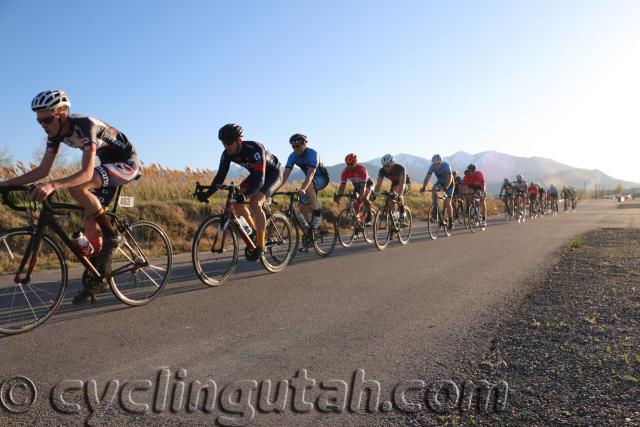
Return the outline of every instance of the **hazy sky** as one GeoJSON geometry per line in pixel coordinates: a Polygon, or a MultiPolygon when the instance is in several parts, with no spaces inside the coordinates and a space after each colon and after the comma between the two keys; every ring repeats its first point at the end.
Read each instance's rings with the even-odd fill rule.
{"type": "Polygon", "coordinates": [[[429,157],[436,151],[446,156],[460,150],[475,153],[491,149],[516,155],[548,157],[573,166],[601,170],[617,178],[640,182],[640,1],[476,1],[292,1],[44,1],[0,0],[0,71],[2,86],[0,147],[9,148],[15,159],[30,160],[43,142],[43,133],[29,108],[32,97],[40,90],[62,88],[70,95],[73,112],[97,116],[127,134],[146,164],[156,162],[172,167],[217,167],[222,147],[217,138],[217,128],[230,121],[243,125],[247,139],[259,140],[283,161],[289,153],[288,137],[295,132],[306,133],[326,164],[338,163],[352,150],[364,160],[399,151],[429,157]]]}

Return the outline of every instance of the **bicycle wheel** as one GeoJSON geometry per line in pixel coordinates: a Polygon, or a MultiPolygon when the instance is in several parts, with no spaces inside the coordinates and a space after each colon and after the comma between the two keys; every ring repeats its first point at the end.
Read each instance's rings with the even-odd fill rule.
{"type": "Polygon", "coordinates": [[[339,232],[338,234],[340,243],[343,247],[347,248],[351,246],[355,238],[356,232],[356,221],[351,214],[350,209],[346,208],[339,213],[337,224],[339,232]]]}
{"type": "Polygon", "coordinates": [[[437,205],[432,205],[428,213],[427,224],[427,230],[430,237],[434,240],[438,238],[438,234],[440,229],[440,224],[441,220],[439,211],[437,205]]]}
{"type": "MultiPolygon", "coordinates": [[[[374,240],[374,236],[373,227],[376,213],[373,209],[369,209],[369,217],[372,218],[368,222],[365,220],[363,235],[364,238],[367,243],[372,243],[374,240]]],[[[367,218],[366,208],[362,208],[365,210],[365,218],[367,218]]]]}
{"type": "Polygon", "coordinates": [[[468,213],[469,219],[469,229],[472,233],[476,232],[480,224],[479,214],[477,206],[474,204],[470,204],[468,213]]]}
{"type": "Polygon", "coordinates": [[[373,228],[374,242],[376,246],[379,250],[384,250],[388,245],[390,238],[391,231],[389,213],[388,209],[382,209],[376,214],[373,228]]]}
{"type": "Polygon", "coordinates": [[[168,282],[171,274],[172,266],[172,248],[166,233],[157,225],[149,221],[139,221],[130,225],[123,234],[125,241],[114,254],[112,264],[112,276],[109,280],[110,287],[118,299],[128,305],[135,306],[144,305],[157,297],[162,291],[168,282]]]}
{"type": "Polygon", "coordinates": [[[398,240],[401,245],[408,245],[411,235],[412,227],[412,217],[411,210],[407,207],[405,207],[404,217],[403,221],[399,225],[398,240]]]}
{"type": "Polygon", "coordinates": [[[318,227],[311,230],[313,238],[313,246],[317,254],[322,257],[325,257],[331,254],[334,249],[338,239],[338,230],[335,217],[332,212],[326,209],[322,209],[320,214],[321,220],[320,224],[318,227]]]}
{"type": "Polygon", "coordinates": [[[223,231],[220,216],[213,216],[206,219],[200,226],[196,232],[192,246],[192,262],[197,275],[202,282],[209,286],[218,286],[224,283],[234,271],[238,261],[238,256],[239,250],[237,238],[233,229],[229,226],[223,231]]]}
{"type": "Polygon", "coordinates": [[[264,255],[260,260],[265,269],[271,272],[277,272],[281,271],[285,268],[292,258],[294,250],[294,244],[292,226],[289,220],[284,214],[278,213],[274,213],[268,218],[265,233],[265,248],[264,255]]]}
{"type": "Polygon", "coordinates": [[[68,280],[67,267],[61,250],[58,245],[46,235],[31,256],[30,260],[24,265],[33,266],[28,282],[22,274],[20,284],[15,279],[21,263],[35,234],[35,230],[21,229],[8,232],[0,237],[0,333],[9,335],[25,332],[34,328],[46,321],[58,308],[63,300],[68,280]]]}

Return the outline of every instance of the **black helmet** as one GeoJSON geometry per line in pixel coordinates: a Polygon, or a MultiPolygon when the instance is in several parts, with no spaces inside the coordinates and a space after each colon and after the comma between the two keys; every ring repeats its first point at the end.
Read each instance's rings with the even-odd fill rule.
{"type": "Polygon", "coordinates": [[[475,164],[472,163],[467,166],[467,168],[468,170],[474,172],[476,171],[476,167],[475,164]]]}
{"type": "Polygon", "coordinates": [[[221,141],[226,142],[233,142],[240,138],[244,135],[242,127],[236,124],[230,123],[224,126],[219,130],[218,137],[221,141]]]}
{"type": "Polygon", "coordinates": [[[305,135],[300,133],[296,133],[290,137],[289,142],[291,144],[298,143],[307,144],[308,142],[308,137],[305,135]]]}

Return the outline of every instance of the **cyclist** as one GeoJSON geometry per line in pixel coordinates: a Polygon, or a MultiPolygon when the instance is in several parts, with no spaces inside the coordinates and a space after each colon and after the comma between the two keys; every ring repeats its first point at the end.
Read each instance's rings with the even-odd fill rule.
{"type": "Polygon", "coordinates": [[[569,189],[568,189],[571,202],[572,210],[575,210],[577,203],[577,192],[574,187],[570,186],[569,189]]]}
{"type": "MultiPolygon", "coordinates": [[[[93,263],[101,274],[110,274],[112,256],[123,239],[106,214],[105,209],[114,197],[116,188],[139,177],[140,168],[135,149],[124,134],[97,118],[69,113],[71,104],[65,92],[61,90],[49,90],[38,93],[32,100],[31,108],[36,114],[36,119],[47,135],[46,151],[39,165],[29,172],[0,184],[4,186],[24,185],[40,180],[48,176],[61,143],[82,150],[81,170],[67,177],[38,184],[32,191],[31,196],[34,200],[42,201],[55,190],[66,188],[87,214],[83,222],[86,235],[94,250],[93,263]],[[96,156],[100,161],[100,166],[95,165],[96,156]]],[[[82,290],[73,299],[74,304],[88,302],[94,293],[106,287],[105,282],[82,290]]]]}
{"type": "Polygon", "coordinates": [[[453,171],[452,174],[454,178],[454,190],[452,200],[452,208],[454,215],[454,219],[458,219],[460,209],[459,206],[463,201],[463,181],[462,177],[458,175],[456,171],[453,171]]]}
{"type": "Polygon", "coordinates": [[[508,178],[504,178],[503,183],[501,187],[499,195],[499,199],[502,200],[507,208],[507,210],[511,215],[513,212],[513,190],[511,182],[508,178]]]}
{"type": "Polygon", "coordinates": [[[539,199],[539,203],[540,209],[543,215],[544,215],[544,211],[546,206],[546,196],[544,186],[540,183],[536,182],[538,189],[539,199]]]}
{"type": "Polygon", "coordinates": [[[528,186],[522,174],[518,174],[515,181],[512,184],[513,191],[514,195],[514,200],[516,200],[522,213],[525,211],[525,196],[528,190],[528,186]]]}
{"type": "Polygon", "coordinates": [[[531,217],[534,214],[537,202],[538,202],[538,187],[539,189],[537,182],[533,181],[529,184],[529,185],[527,190],[529,198],[529,206],[530,204],[529,210],[531,217]]]}
{"type": "Polygon", "coordinates": [[[559,192],[557,187],[553,184],[551,184],[546,192],[552,204],[553,204],[554,200],[557,206],[559,196],[559,192]]]}
{"type": "Polygon", "coordinates": [[[310,222],[313,228],[318,228],[321,222],[320,211],[320,204],[317,198],[317,193],[328,185],[329,181],[328,173],[326,169],[323,165],[317,152],[312,149],[307,147],[308,143],[308,138],[305,134],[296,133],[290,137],[289,142],[294,150],[288,158],[285,168],[283,183],[287,181],[295,164],[303,171],[305,178],[299,190],[299,196],[301,204],[300,209],[308,222],[310,214],[312,218],[310,222]]]}
{"type": "Polygon", "coordinates": [[[439,154],[435,154],[431,159],[432,163],[428,170],[420,190],[421,194],[425,192],[428,183],[432,174],[435,174],[436,178],[436,185],[432,186],[432,191],[434,192],[442,190],[445,196],[443,203],[443,207],[446,211],[448,216],[448,225],[449,229],[453,229],[453,211],[451,203],[451,199],[453,196],[455,187],[451,168],[447,162],[442,162],[441,156],[439,154]]]}
{"type": "Polygon", "coordinates": [[[252,259],[258,260],[264,252],[265,242],[266,217],[262,208],[263,204],[282,183],[282,172],[279,160],[261,144],[257,142],[243,140],[244,132],[241,126],[231,123],[225,125],[219,129],[218,136],[224,147],[218,170],[207,192],[197,193],[198,200],[205,201],[217,191],[216,185],[223,184],[232,162],[244,167],[249,171],[249,175],[240,185],[241,192],[237,198],[233,208],[237,215],[244,217],[251,228],[256,229],[256,248],[252,255],[252,259]],[[249,207],[243,202],[248,201],[249,207]]]}
{"type": "MultiPolygon", "coordinates": [[[[382,168],[379,170],[378,175],[374,190],[370,198],[373,202],[376,198],[377,194],[380,190],[384,178],[388,178],[391,182],[391,192],[395,193],[397,197],[399,216],[400,223],[404,220],[405,209],[404,211],[403,195],[409,191],[410,187],[410,181],[405,169],[402,165],[395,163],[394,157],[390,154],[386,154],[381,159],[382,168]]],[[[392,208],[395,208],[396,202],[394,199],[392,208]]]]}
{"type": "MultiPolygon", "coordinates": [[[[345,162],[346,166],[341,175],[340,185],[337,192],[334,196],[334,202],[338,202],[340,197],[344,192],[348,180],[354,184],[354,193],[358,193],[358,198],[357,203],[363,203],[367,209],[367,212],[365,220],[367,223],[371,221],[371,204],[369,198],[373,184],[366,168],[358,163],[357,155],[353,153],[349,153],[345,158],[345,162]]],[[[359,208],[355,210],[357,212],[359,208]]]]}
{"type": "Polygon", "coordinates": [[[485,197],[486,193],[485,182],[483,174],[479,171],[477,171],[475,164],[472,163],[467,166],[468,173],[466,173],[463,181],[464,185],[471,189],[480,199],[480,207],[481,223],[481,227],[486,227],[486,201],[485,197]]]}

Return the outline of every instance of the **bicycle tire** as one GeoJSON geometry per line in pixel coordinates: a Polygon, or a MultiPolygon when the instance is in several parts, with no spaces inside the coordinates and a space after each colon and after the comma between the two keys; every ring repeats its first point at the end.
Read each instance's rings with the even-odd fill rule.
{"type": "Polygon", "coordinates": [[[332,212],[327,209],[321,209],[320,214],[321,219],[320,226],[311,229],[311,233],[313,240],[313,247],[317,254],[322,257],[326,257],[330,255],[335,248],[338,238],[338,230],[335,217],[332,212]]]}
{"type": "Polygon", "coordinates": [[[33,271],[28,285],[15,283],[14,279],[28,246],[36,233],[36,229],[25,228],[8,231],[0,237],[0,334],[11,335],[22,333],[33,329],[40,325],[53,315],[62,303],[68,283],[68,272],[66,262],[62,251],[58,244],[49,237],[45,235],[40,243],[33,271]],[[25,308],[18,305],[21,301],[25,301],[25,308]],[[39,279],[44,282],[34,285],[39,279]],[[43,261],[42,265],[37,263],[43,261]]]}
{"type": "Polygon", "coordinates": [[[469,207],[468,216],[469,214],[469,230],[473,233],[475,233],[480,225],[479,213],[479,209],[478,208],[475,204],[471,204],[469,207]]]}
{"type": "Polygon", "coordinates": [[[265,248],[263,257],[260,260],[264,268],[270,272],[274,273],[282,271],[286,267],[293,257],[294,246],[292,226],[287,216],[281,213],[273,213],[267,220],[265,232],[265,248]]]}
{"type": "Polygon", "coordinates": [[[229,225],[224,235],[224,239],[220,245],[223,252],[219,253],[213,252],[214,244],[217,246],[223,235],[221,228],[221,218],[218,214],[204,220],[199,227],[194,236],[192,247],[192,262],[198,278],[206,285],[214,287],[219,286],[226,282],[231,275],[235,270],[238,260],[239,247],[237,237],[233,228],[229,225]],[[231,250],[230,254],[223,254],[231,250]]]}
{"type": "Polygon", "coordinates": [[[374,240],[375,245],[378,250],[383,250],[388,246],[390,239],[390,235],[391,231],[389,221],[389,217],[390,215],[387,209],[383,208],[384,209],[379,210],[375,217],[373,230],[374,240]]]}
{"type": "Polygon", "coordinates": [[[438,237],[440,226],[441,219],[440,218],[440,214],[439,210],[436,205],[432,205],[428,212],[427,223],[427,228],[428,234],[432,240],[436,240],[438,237]]]}
{"type": "MultiPolygon", "coordinates": [[[[370,207],[369,211],[371,220],[367,222],[365,220],[364,229],[362,233],[364,238],[367,243],[371,243],[374,242],[374,238],[373,227],[376,214],[376,211],[370,207]]],[[[366,219],[366,212],[367,212],[365,209],[365,217],[366,219]]]]}
{"type": "Polygon", "coordinates": [[[123,234],[125,241],[113,255],[112,272],[116,273],[119,268],[126,268],[121,274],[115,274],[108,281],[114,295],[122,302],[131,306],[138,306],[146,304],[156,298],[162,291],[170,279],[172,268],[172,248],[169,238],[161,227],[151,221],[137,221],[128,226],[123,234]]]}
{"type": "Polygon", "coordinates": [[[346,249],[352,245],[356,235],[356,224],[354,219],[349,208],[344,208],[340,213],[337,220],[338,230],[339,234],[338,235],[340,244],[346,249]]]}
{"type": "Polygon", "coordinates": [[[404,246],[408,244],[410,240],[411,236],[412,228],[412,216],[411,211],[408,207],[404,207],[404,219],[403,223],[399,225],[398,238],[399,243],[404,246]]]}

